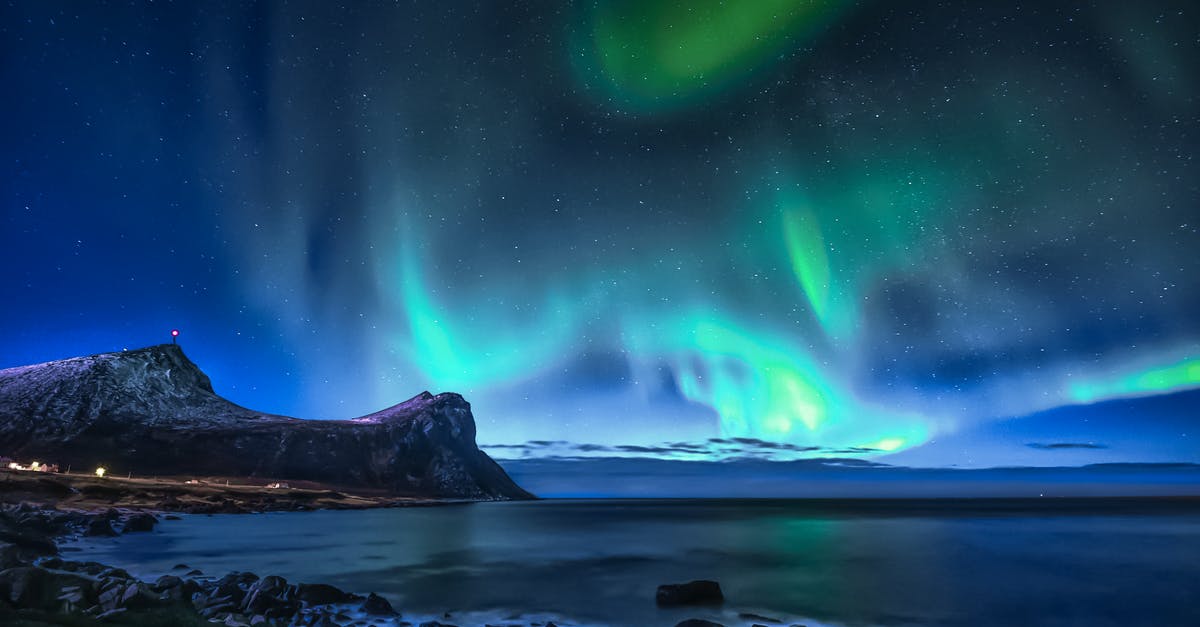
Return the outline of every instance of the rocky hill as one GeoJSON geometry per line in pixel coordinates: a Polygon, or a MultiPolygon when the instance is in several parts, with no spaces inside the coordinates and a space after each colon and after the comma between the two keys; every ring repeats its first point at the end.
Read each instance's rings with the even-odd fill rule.
{"type": "Polygon", "coordinates": [[[395,495],[481,499],[530,498],[475,443],[475,425],[469,404],[458,393],[422,394],[391,408],[354,420],[304,420],[252,411],[216,395],[208,377],[175,345],[167,344],[129,351],[96,355],[0,370],[0,455],[27,461],[36,459],[78,469],[106,466],[113,474],[245,477],[311,481],[343,487],[382,490],[395,495]]]}

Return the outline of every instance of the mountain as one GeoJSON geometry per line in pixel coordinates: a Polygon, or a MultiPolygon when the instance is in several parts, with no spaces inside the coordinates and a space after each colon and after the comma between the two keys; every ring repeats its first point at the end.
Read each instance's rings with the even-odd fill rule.
{"type": "Polygon", "coordinates": [[[234,404],[214,393],[210,380],[175,344],[165,344],[136,350],[102,354],[0,370],[0,455],[26,461],[38,460],[79,469],[106,466],[113,474],[244,477],[314,481],[343,487],[382,490],[398,495],[480,499],[531,498],[489,457],[477,448],[475,425],[469,404],[459,394],[425,392],[391,408],[353,420],[305,420],[257,412],[234,404]]]}

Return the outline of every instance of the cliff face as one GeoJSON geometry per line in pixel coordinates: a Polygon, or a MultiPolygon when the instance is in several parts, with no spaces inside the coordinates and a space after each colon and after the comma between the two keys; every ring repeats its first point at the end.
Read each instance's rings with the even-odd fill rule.
{"type": "Polygon", "coordinates": [[[209,378],[174,345],[160,345],[132,351],[104,354],[0,370],[0,455],[89,469],[102,464],[117,474],[203,476],[242,476],[313,481],[344,486],[386,490],[397,495],[487,499],[526,498],[530,495],[515,484],[475,443],[475,426],[469,404],[460,395],[423,393],[403,403],[364,417],[347,421],[304,420],[255,412],[227,401],[214,393],[209,378]]]}

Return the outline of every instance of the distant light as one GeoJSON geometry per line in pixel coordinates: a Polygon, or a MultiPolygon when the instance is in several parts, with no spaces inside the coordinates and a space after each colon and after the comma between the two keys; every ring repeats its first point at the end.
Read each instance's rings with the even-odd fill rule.
{"type": "Polygon", "coordinates": [[[95,475],[98,477],[104,477],[106,470],[104,467],[98,467],[95,471],[95,475]]]}
{"type": "Polygon", "coordinates": [[[172,329],[170,333],[172,337],[178,337],[180,333],[178,329],[172,329]]]}

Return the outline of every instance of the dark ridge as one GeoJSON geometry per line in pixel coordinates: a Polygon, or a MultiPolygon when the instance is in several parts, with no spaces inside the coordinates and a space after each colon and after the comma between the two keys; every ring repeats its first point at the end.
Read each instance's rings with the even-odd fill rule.
{"type": "Polygon", "coordinates": [[[496,463],[475,445],[475,425],[469,403],[456,393],[423,393],[392,407],[353,420],[305,420],[253,411],[216,395],[208,378],[176,345],[164,344],[135,350],[94,355],[0,370],[0,455],[86,469],[102,465],[115,474],[245,477],[315,481],[350,488],[381,490],[397,495],[481,499],[531,498],[496,463]]]}

